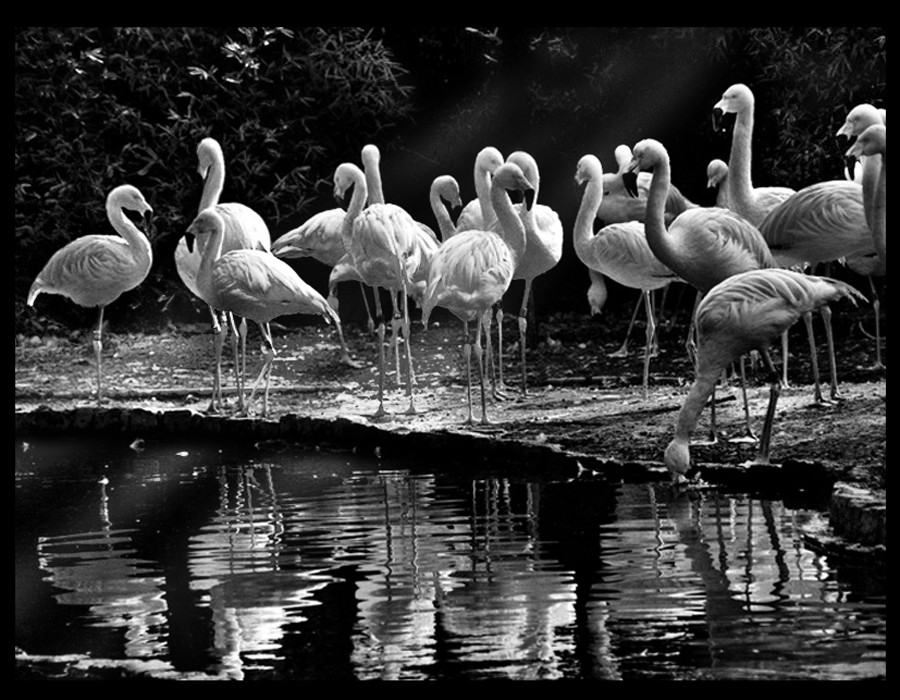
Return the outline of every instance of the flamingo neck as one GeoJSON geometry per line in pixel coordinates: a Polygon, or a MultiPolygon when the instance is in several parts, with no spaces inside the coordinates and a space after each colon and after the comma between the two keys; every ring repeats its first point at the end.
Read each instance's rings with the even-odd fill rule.
{"type": "Polygon", "coordinates": [[[492,186],[490,196],[493,210],[502,228],[502,237],[513,254],[516,265],[524,254],[526,247],[526,231],[524,223],[516,213],[511,201],[505,189],[499,186],[492,186]]]}
{"type": "Polygon", "coordinates": [[[441,240],[445,241],[457,232],[456,228],[448,211],[447,207],[442,200],[440,193],[436,187],[432,187],[430,194],[430,202],[431,208],[437,222],[441,236],[441,240]]]}
{"type": "Polygon", "coordinates": [[[225,168],[224,161],[217,152],[207,172],[201,197],[198,213],[209,207],[216,206],[219,202],[224,187],[225,173],[225,168]]]}
{"type": "Polygon", "coordinates": [[[754,107],[752,103],[737,113],[732,139],[732,143],[729,160],[729,168],[727,184],[730,203],[735,210],[748,218],[753,208],[752,181],[751,175],[752,163],[752,137],[754,126],[754,107]]]}
{"type": "Polygon", "coordinates": [[[694,381],[676,419],[674,440],[687,443],[711,394],[712,394],[721,370],[716,370],[698,373],[694,381]]]}
{"type": "Polygon", "coordinates": [[[124,212],[124,208],[117,197],[107,202],[107,216],[112,226],[127,242],[137,263],[149,267],[152,262],[152,248],[148,238],[127,216],[124,212]]]}
{"type": "Polygon", "coordinates": [[[648,244],[654,254],[663,264],[674,270],[681,268],[678,257],[673,248],[672,241],[666,229],[665,220],[666,201],[671,182],[671,171],[670,162],[667,154],[660,154],[653,167],[653,172],[648,193],[645,218],[645,233],[648,244]]]}
{"type": "Polygon", "coordinates": [[[369,204],[384,204],[385,200],[379,162],[378,158],[367,150],[363,151],[363,163],[368,193],[368,200],[369,204]]]}
{"type": "Polygon", "coordinates": [[[195,245],[199,246],[201,253],[201,258],[196,279],[197,286],[205,295],[204,299],[209,305],[217,307],[218,294],[213,281],[213,267],[216,261],[221,257],[224,237],[224,225],[220,218],[204,241],[195,241],[195,245]]]}
{"type": "Polygon", "coordinates": [[[593,223],[602,202],[603,194],[603,185],[602,178],[593,173],[588,181],[577,213],[573,231],[573,243],[577,255],[582,262],[590,267],[590,257],[589,253],[590,243],[595,237],[593,229],[593,223]]]}
{"type": "Polygon", "coordinates": [[[479,202],[482,218],[482,228],[487,229],[495,218],[497,218],[492,201],[491,182],[491,173],[476,161],[474,176],[474,182],[477,198],[479,202]]]}
{"type": "Polygon", "coordinates": [[[346,249],[349,253],[354,222],[363,209],[366,200],[368,196],[368,190],[366,182],[366,177],[357,168],[353,172],[353,181],[354,189],[353,194],[342,224],[341,235],[346,249]]]}
{"type": "MultiPolygon", "coordinates": [[[[881,154],[881,168],[876,186],[872,212],[872,222],[871,226],[876,250],[882,261],[886,264],[886,152],[881,154]]],[[[877,157],[870,159],[877,161],[877,157]]]]}
{"type": "Polygon", "coordinates": [[[884,156],[879,154],[874,154],[863,158],[863,168],[862,181],[864,209],[867,222],[871,228],[874,228],[878,196],[878,192],[881,185],[883,170],[883,160],[884,156]]]}

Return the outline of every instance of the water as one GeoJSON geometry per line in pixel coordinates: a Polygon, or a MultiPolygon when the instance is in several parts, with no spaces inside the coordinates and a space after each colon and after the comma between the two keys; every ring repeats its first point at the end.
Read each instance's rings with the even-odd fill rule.
{"type": "Polygon", "coordinates": [[[886,582],[878,571],[841,566],[805,547],[801,530],[822,504],[793,503],[714,491],[677,496],[666,484],[606,484],[600,479],[557,480],[475,472],[469,465],[406,463],[337,452],[153,444],[139,451],[124,444],[17,440],[16,452],[16,645],[32,662],[52,660],[70,676],[107,667],[162,678],[295,679],[855,679],[886,675],[886,582]]]}

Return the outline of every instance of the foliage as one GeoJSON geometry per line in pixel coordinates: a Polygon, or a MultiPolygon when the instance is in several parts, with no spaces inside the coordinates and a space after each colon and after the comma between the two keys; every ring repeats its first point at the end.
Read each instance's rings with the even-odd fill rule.
{"type": "MultiPolygon", "coordinates": [[[[102,209],[107,191],[125,181],[139,186],[153,206],[159,235],[151,278],[109,314],[138,319],[168,314],[178,304],[202,311],[175,275],[171,252],[196,210],[202,184],[196,174],[196,143],[210,135],[222,143],[228,169],[223,200],[251,203],[278,235],[321,208],[336,162],[357,159],[361,145],[372,140],[397,147],[390,161],[418,186],[431,174],[421,164],[443,172],[471,172],[471,154],[487,142],[502,149],[529,148],[542,165],[542,199],[556,205],[564,222],[573,221],[577,200],[570,188],[573,165],[584,152],[595,152],[607,163],[615,145],[654,135],[668,145],[679,186],[694,200],[704,193],[707,160],[728,154],[726,138],[711,131],[710,109],[729,83],[746,82],[758,97],[753,163],[757,183],[799,186],[840,176],[843,164],[834,135],[848,110],[858,102],[886,105],[886,33],[884,28],[818,27],[385,27],[371,28],[145,28],[16,28],[15,275],[17,328],[46,316],[86,321],[94,316],[69,303],[39,302],[44,311],[22,313],[28,286],[51,252],[78,235],[109,230],[102,209]],[[397,154],[419,151],[404,169],[397,154]],[[692,172],[700,190],[681,185],[692,172]]],[[[568,275],[555,298],[560,305],[583,296],[579,275],[568,275]]]]}
{"type": "Polygon", "coordinates": [[[880,107],[886,106],[886,30],[882,27],[758,27],[730,31],[722,48],[722,59],[735,65],[735,69],[754,90],[757,102],[756,140],[768,144],[757,167],[773,179],[771,184],[787,184],[795,188],[841,176],[843,167],[842,150],[836,146],[835,135],[850,109],[858,104],[868,102],[880,107]]]}
{"type": "Polygon", "coordinates": [[[318,28],[103,28],[21,28],[16,31],[16,137],[15,160],[16,297],[19,307],[32,280],[52,252],[77,236],[92,232],[113,233],[102,212],[107,192],[124,181],[138,186],[154,208],[158,234],[177,234],[155,241],[157,263],[146,283],[128,297],[136,304],[158,308],[175,293],[186,294],[172,268],[172,249],[195,213],[202,185],[196,173],[196,145],[205,135],[217,138],[225,151],[227,172],[223,201],[251,202],[275,232],[282,231],[286,221],[306,213],[318,187],[329,187],[336,154],[358,153],[362,144],[395,128],[409,112],[410,88],[402,83],[404,72],[373,33],[358,27],[328,31],[318,28]]]}

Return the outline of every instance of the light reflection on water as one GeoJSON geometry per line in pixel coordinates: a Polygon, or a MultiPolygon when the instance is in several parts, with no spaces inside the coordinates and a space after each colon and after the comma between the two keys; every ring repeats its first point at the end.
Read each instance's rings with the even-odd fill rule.
{"type": "Polygon", "coordinates": [[[608,485],[597,479],[553,481],[474,473],[471,469],[377,461],[346,453],[251,451],[225,458],[232,450],[154,445],[140,453],[113,448],[56,443],[16,444],[17,647],[31,655],[83,654],[80,664],[117,663],[159,677],[381,679],[867,678],[886,674],[886,584],[879,572],[840,567],[803,546],[802,527],[814,512],[740,494],[675,494],[664,484],[608,485]]]}

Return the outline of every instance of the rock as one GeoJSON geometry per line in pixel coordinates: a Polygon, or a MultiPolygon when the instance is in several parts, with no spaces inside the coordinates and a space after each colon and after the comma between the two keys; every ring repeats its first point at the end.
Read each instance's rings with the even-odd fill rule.
{"type": "Polygon", "coordinates": [[[870,490],[840,482],[835,485],[832,495],[829,509],[831,526],[835,534],[852,541],[867,545],[886,545],[886,498],[883,492],[870,490]]]}

